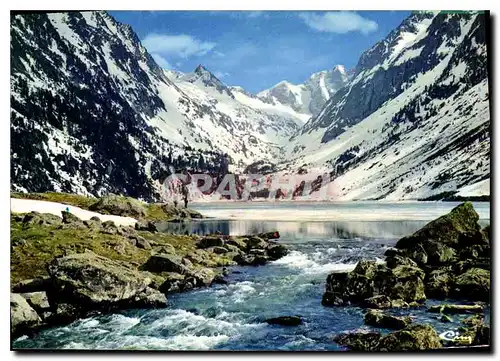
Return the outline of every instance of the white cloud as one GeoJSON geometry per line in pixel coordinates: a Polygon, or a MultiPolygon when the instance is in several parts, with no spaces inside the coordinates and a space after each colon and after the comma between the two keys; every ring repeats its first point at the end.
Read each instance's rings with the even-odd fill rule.
{"type": "Polygon", "coordinates": [[[327,32],[343,34],[353,31],[358,31],[364,34],[367,34],[377,30],[378,26],[376,22],[363,17],[356,12],[348,11],[340,11],[336,12],[328,12],[321,14],[305,12],[298,15],[310,27],[315,30],[322,32],[327,32]]]}
{"type": "Polygon", "coordinates": [[[230,75],[229,73],[220,71],[216,71],[214,74],[217,78],[222,79],[230,75]]]}
{"type": "Polygon", "coordinates": [[[166,35],[151,33],[146,36],[142,41],[142,44],[147,48],[149,52],[166,55],[174,55],[183,58],[187,58],[194,55],[197,56],[201,56],[206,54],[212,50],[216,45],[216,43],[202,41],[192,37],[192,36],[183,34],[179,35],[166,35]]]}
{"type": "Polygon", "coordinates": [[[170,69],[174,68],[172,66],[164,57],[157,53],[151,53],[151,55],[157,64],[162,68],[166,69],[170,69]]]}
{"type": "Polygon", "coordinates": [[[216,57],[221,58],[225,56],[225,54],[219,51],[214,51],[213,53],[214,57],[216,57]]]}

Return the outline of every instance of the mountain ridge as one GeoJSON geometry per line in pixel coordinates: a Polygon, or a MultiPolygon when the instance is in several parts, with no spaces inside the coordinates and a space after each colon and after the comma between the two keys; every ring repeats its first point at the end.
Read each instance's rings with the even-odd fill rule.
{"type": "Polygon", "coordinates": [[[385,38],[363,53],[354,69],[347,72],[341,65],[312,74],[304,84],[296,85],[283,81],[269,89],[254,95],[237,86],[228,86],[200,63],[191,74],[162,69],[142,45],[131,27],[118,22],[106,12],[11,15],[11,189],[18,191],[39,191],[54,190],[96,195],[113,192],[151,200],[162,199],[162,181],[175,169],[214,174],[218,177],[228,172],[242,172],[255,164],[264,164],[278,176],[308,172],[312,181],[317,174],[327,172],[335,191],[332,199],[422,199],[445,193],[483,192],[489,184],[490,129],[485,16],[474,12],[459,15],[436,13],[412,14],[385,38]]]}

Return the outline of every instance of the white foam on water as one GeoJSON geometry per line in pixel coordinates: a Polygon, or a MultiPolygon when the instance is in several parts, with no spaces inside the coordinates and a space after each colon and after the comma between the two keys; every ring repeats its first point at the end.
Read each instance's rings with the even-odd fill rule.
{"type": "Polygon", "coordinates": [[[101,323],[96,319],[83,319],[85,320],[81,320],[80,324],[77,326],[84,328],[92,328],[96,327],[101,323]]]}
{"type": "Polygon", "coordinates": [[[90,348],[84,344],[85,343],[79,342],[74,342],[72,341],[62,347],[64,349],[85,349],[90,348]]]}
{"type": "Polygon", "coordinates": [[[149,350],[153,349],[160,350],[207,350],[215,346],[220,343],[228,340],[230,336],[224,335],[207,336],[185,335],[177,335],[169,337],[140,336],[134,335],[125,335],[109,340],[105,340],[98,343],[94,348],[100,349],[111,350],[121,349],[122,350],[149,350]]]}
{"type": "MultiPolygon", "coordinates": [[[[354,270],[355,264],[336,263],[335,262],[327,263],[318,263],[316,260],[312,259],[306,254],[299,251],[290,251],[289,254],[282,258],[271,263],[279,265],[283,265],[287,267],[297,269],[301,269],[304,273],[311,274],[323,273],[327,272],[338,271],[349,271],[354,270]]],[[[310,255],[314,258],[314,254],[310,255]]]]}
{"type": "Polygon", "coordinates": [[[138,317],[130,317],[119,314],[113,314],[110,321],[105,326],[112,327],[114,331],[115,330],[120,331],[118,332],[123,332],[128,330],[141,322],[141,319],[138,317]]]}
{"type": "Polygon", "coordinates": [[[170,310],[168,314],[154,321],[148,328],[149,330],[154,331],[160,330],[166,328],[175,332],[178,332],[182,335],[193,335],[216,336],[222,334],[230,336],[237,335],[243,330],[249,328],[261,327],[261,324],[244,324],[237,322],[231,322],[221,319],[222,314],[215,318],[204,317],[203,315],[198,315],[188,311],[180,309],[176,309],[174,310],[170,310]]]}
{"type": "Polygon", "coordinates": [[[293,347],[302,346],[310,344],[314,344],[316,341],[312,339],[302,335],[297,335],[295,340],[286,343],[284,348],[293,347]]]}
{"type": "Polygon", "coordinates": [[[254,288],[255,283],[250,281],[243,281],[232,284],[229,284],[226,288],[215,291],[216,296],[221,298],[225,298],[229,297],[234,303],[241,303],[245,301],[250,297],[256,293],[255,286],[254,288]]]}
{"type": "Polygon", "coordinates": [[[208,350],[221,343],[227,341],[230,337],[226,335],[208,336],[181,335],[180,335],[178,335],[167,339],[169,348],[175,350],[208,350]]]}

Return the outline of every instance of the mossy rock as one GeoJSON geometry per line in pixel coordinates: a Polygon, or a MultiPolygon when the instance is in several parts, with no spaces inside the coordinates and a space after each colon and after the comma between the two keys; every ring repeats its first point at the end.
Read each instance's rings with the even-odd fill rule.
{"type": "Polygon", "coordinates": [[[146,206],[141,202],[133,198],[115,195],[108,195],[102,197],[95,203],[90,206],[89,209],[96,212],[114,215],[122,216],[126,216],[136,218],[143,218],[146,214],[146,206]]]}
{"type": "Polygon", "coordinates": [[[427,297],[437,299],[443,299],[449,296],[452,289],[455,277],[451,268],[452,267],[444,267],[432,271],[428,274],[425,280],[425,292],[427,297]]]}
{"type": "Polygon", "coordinates": [[[226,244],[225,243],[224,239],[220,236],[206,236],[204,237],[198,241],[197,246],[199,248],[204,249],[212,247],[222,247],[226,244]]]}
{"type": "Polygon", "coordinates": [[[257,236],[250,236],[242,238],[243,242],[245,242],[246,246],[246,250],[248,251],[251,249],[266,249],[268,246],[268,242],[261,238],[257,236]]]}
{"type": "Polygon", "coordinates": [[[380,268],[375,278],[375,287],[379,290],[379,294],[383,294],[394,300],[399,299],[406,302],[418,301],[422,301],[426,299],[425,290],[423,280],[425,274],[419,267],[401,265],[393,269],[385,268],[380,268]]]}
{"type": "Polygon", "coordinates": [[[401,250],[404,256],[409,258],[415,262],[420,267],[424,266],[426,265],[428,261],[428,257],[427,253],[421,243],[415,243],[411,245],[410,245],[406,248],[401,250]]]}
{"type": "Polygon", "coordinates": [[[369,309],[364,317],[364,321],[366,325],[382,328],[399,330],[404,328],[408,326],[412,321],[411,317],[395,316],[387,314],[379,310],[369,309]]]}
{"type": "Polygon", "coordinates": [[[381,339],[379,345],[379,351],[414,351],[433,350],[442,348],[442,344],[440,339],[433,327],[429,325],[413,324],[401,330],[389,334],[381,339]]]}
{"type": "Polygon", "coordinates": [[[391,257],[398,256],[402,256],[404,255],[402,250],[397,248],[391,247],[392,248],[388,248],[385,252],[384,255],[389,258],[391,257]]]}
{"type": "Polygon", "coordinates": [[[388,257],[386,260],[387,267],[391,268],[395,268],[399,266],[407,266],[418,267],[416,262],[411,259],[411,258],[398,255],[394,255],[396,256],[388,257]]]}
{"type": "Polygon", "coordinates": [[[269,256],[271,260],[277,260],[285,256],[289,253],[289,251],[286,246],[285,246],[281,244],[271,244],[267,249],[267,255],[269,256]]]}
{"type": "Polygon", "coordinates": [[[470,261],[474,261],[480,259],[484,259],[486,258],[489,262],[491,250],[489,244],[483,245],[475,244],[462,249],[461,250],[459,254],[459,258],[463,260],[470,261]]]}
{"type": "Polygon", "coordinates": [[[22,217],[22,222],[24,227],[28,227],[31,225],[39,225],[37,226],[46,225],[59,225],[63,222],[61,218],[53,214],[47,213],[31,212],[22,217]]]}
{"type": "Polygon", "coordinates": [[[480,268],[471,268],[464,273],[458,276],[455,281],[455,287],[453,293],[454,297],[465,298],[471,300],[488,301],[490,296],[490,272],[480,268]]]}
{"type": "Polygon", "coordinates": [[[185,274],[188,273],[188,269],[182,262],[182,257],[172,254],[153,254],[148,260],[141,268],[143,270],[156,273],[169,272],[173,272],[181,274],[185,274]]]}
{"type": "Polygon", "coordinates": [[[81,310],[95,310],[99,309],[144,307],[148,304],[148,299],[153,300],[152,307],[161,307],[166,305],[166,299],[147,290],[151,280],[146,274],[133,269],[125,263],[113,260],[97,255],[90,251],[83,253],[71,255],[54,259],[48,266],[48,270],[53,282],[55,303],[68,303],[81,310]],[[161,302],[153,301],[160,298],[161,302]]]}
{"type": "Polygon", "coordinates": [[[396,243],[396,248],[402,249],[406,249],[425,240],[434,240],[449,246],[453,246],[458,245],[460,233],[479,231],[480,227],[478,223],[479,217],[471,202],[464,202],[453,209],[447,214],[442,216],[437,219],[432,221],[416,232],[412,235],[401,239],[396,243]]]}
{"type": "Polygon", "coordinates": [[[405,302],[422,301],[426,299],[423,282],[424,272],[417,267],[400,265],[393,269],[388,268],[384,265],[377,265],[375,261],[361,260],[352,272],[335,272],[328,275],[326,285],[326,291],[322,301],[323,305],[338,305],[364,302],[374,296],[384,295],[391,299],[400,299],[405,302]]]}
{"type": "Polygon", "coordinates": [[[36,311],[30,306],[24,297],[19,294],[11,293],[10,296],[11,333],[13,337],[17,337],[23,334],[32,332],[31,330],[41,325],[42,321],[40,317],[36,311]]]}
{"type": "Polygon", "coordinates": [[[62,222],[66,224],[77,223],[83,223],[81,219],[75,215],[70,212],[66,211],[61,211],[62,217],[62,222]]]}
{"type": "Polygon", "coordinates": [[[352,272],[358,275],[360,275],[364,276],[368,278],[373,278],[374,275],[377,270],[377,265],[375,261],[362,259],[358,262],[356,266],[352,272]]]}
{"type": "Polygon", "coordinates": [[[452,248],[438,241],[432,240],[426,240],[422,242],[422,245],[425,250],[428,257],[427,264],[436,265],[442,265],[452,263],[456,260],[456,251],[452,248]]]}
{"type": "Polygon", "coordinates": [[[365,299],[363,302],[363,307],[375,309],[385,309],[390,308],[392,307],[391,300],[388,296],[384,295],[378,295],[365,299]]]}
{"type": "Polygon", "coordinates": [[[382,337],[381,333],[375,332],[353,332],[349,333],[341,334],[335,336],[333,340],[337,343],[348,348],[349,350],[354,351],[377,351],[379,348],[379,344],[382,337]]]}
{"type": "Polygon", "coordinates": [[[218,246],[214,246],[212,247],[206,248],[205,251],[217,254],[223,254],[228,252],[230,251],[226,248],[218,246]]]}
{"type": "Polygon", "coordinates": [[[241,250],[246,250],[247,246],[247,245],[243,240],[241,237],[237,237],[233,236],[224,241],[226,245],[229,245],[234,246],[241,250]]]}
{"type": "Polygon", "coordinates": [[[43,291],[37,291],[39,292],[35,292],[23,293],[22,295],[26,300],[31,307],[40,315],[50,310],[50,306],[49,301],[47,296],[47,292],[43,291]]]}

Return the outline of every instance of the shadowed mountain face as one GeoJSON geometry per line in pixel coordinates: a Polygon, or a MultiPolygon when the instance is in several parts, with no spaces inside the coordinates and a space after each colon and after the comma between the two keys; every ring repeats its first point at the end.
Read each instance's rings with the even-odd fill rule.
{"type": "Polygon", "coordinates": [[[362,54],[355,69],[348,72],[341,66],[313,74],[303,85],[294,85],[285,81],[256,95],[250,94],[240,87],[226,85],[202,65],[186,74],[160,69],[129,26],[119,23],[105,12],[72,12],[71,13],[11,15],[11,166],[12,191],[62,191],[99,195],[108,191],[151,200],[161,198],[161,182],[174,168],[221,175],[229,171],[241,172],[253,164],[268,164],[274,173],[320,170],[333,174],[337,199],[389,199],[424,198],[442,193],[481,192],[489,185],[489,99],[487,75],[486,32],[487,15],[475,13],[445,14],[429,13],[413,14],[384,39],[362,54]]]}
{"type": "Polygon", "coordinates": [[[97,194],[108,191],[149,199],[159,198],[159,184],[170,171],[168,167],[223,174],[233,167],[264,158],[275,159],[282,153],[280,142],[286,140],[303,122],[291,109],[282,111],[260,101],[253,107],[246,104],[247,96],[237,101],[229,88],[201,65],[191,74],[170,80],[166,72],[157,65],[129,26],[117,22],[105,12],[64,13],[12,15],[11,20],[11,128],[12,189],[24,191],[60,191],[97,194]]]}

